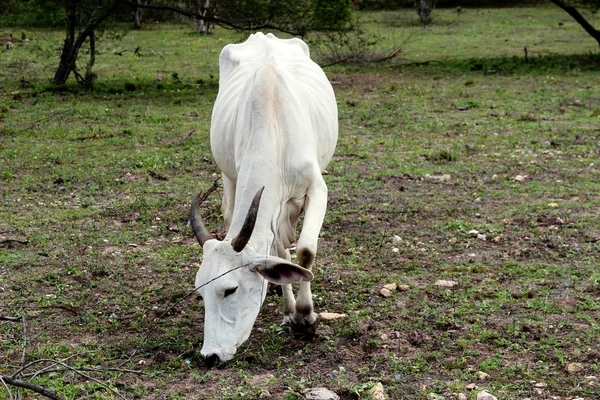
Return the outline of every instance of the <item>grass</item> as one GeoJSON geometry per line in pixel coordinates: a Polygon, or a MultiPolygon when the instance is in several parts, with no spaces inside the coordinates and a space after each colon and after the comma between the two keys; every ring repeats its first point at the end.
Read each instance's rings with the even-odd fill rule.
{"type": "MultiPolygon", "coordinates": [[[[382,48],[407,39],[401,58],[382,65],[337,65],[326,69],[339,101],[340,137],[334,161],[328,166],[329,207],[321,237],[314,284],[317,311],[344,312],[347,319],[322,323],[319,337],[311,342],[295,341],[280,328],[281,300],[275,289],[270,290],[251,337],[232,362],[208,371],[199,360],[204,306],[195,296],[188,296],[202,254],[185,225],[191,194],[210,187],[218,171],[212,160],[208,139],[210,111],[217,92],[218,54],[223,45],[241,37],[218,29],[212,37],[197,37],[188,26],[154,26],[119,37],[120,27],[98,41],[97,88],[89,93],[71,84],[63,91],[48,87],[59,53],[62,32],[26,31],[29,40],[1,52],[0,67],[0,291],[3,315],[24,315],[28,326],[27,361],[61,358],[73,366],[117,367],[136,353],[123,367],[152,374],[136,375],[117,371],[87,372],[128,398],[255,398],[267,392],[274,398],[299,399],[305,388],[325,386],[347,399],[365,398],[370,387],[380,380],[391,399],[413,399],[464,392],[472,400],[482,388],[502,399],[599,397],[600,366],[600,320],[599,129],[600,89],[597,46],[556,7],[491,10],[437,10],[433,27],[419,28],[413,11],[363,14],[373,32],[384,32],[382,48]],[[382,285],[393,282],[409,286],[388,299],[378,295],[382,285]],[[452,289],[435,285],[439,279],[458,282],[452,289]],[[522,46],[530,48],[531,62],[522,61],[522,46]],[[487,236],[485,241],[470,236],[472,228],[487,236]],[[491,376],[478,381],[478,370],[491,376]],[[142,57],[132,55],[139,45],[142,57]],[[465,389],[472,382],[480,389],[465,389]]],[[[116,398],[114,393],[71,372],[41,374],[34,382],[51,388],[65,398],[116,398]]],[[[23,336],[20,323],[0,323],[0,372],[10,374],[20,362],[23,336]]],[[[214,228],[220,220],[219,196],[211,196],[205,216],[214,228]]]]}

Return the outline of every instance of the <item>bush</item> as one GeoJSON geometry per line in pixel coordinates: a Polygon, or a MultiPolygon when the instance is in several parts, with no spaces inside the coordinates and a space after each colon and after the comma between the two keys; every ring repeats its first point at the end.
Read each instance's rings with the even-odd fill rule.
{"type": "Polygon", "coordinates": [[[66,15],[65,11],[61,1],[47,0],[9,0],[0,7],[0,14],[2,17],[0,20],[0,25],[39,28],[51,28],[64,26],[66,15]]]}

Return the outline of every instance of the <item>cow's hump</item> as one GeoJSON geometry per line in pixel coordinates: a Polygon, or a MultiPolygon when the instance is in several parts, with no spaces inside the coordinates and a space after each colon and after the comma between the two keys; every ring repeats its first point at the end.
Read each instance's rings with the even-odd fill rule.
{"type": "Polygon", "coordinates": [[[223,85],[234,70],[241,66],[250,73],[262,65],[274,62],[281,65],[286,65],[293,68],[302,65],[314,64],[310,58],[309,49],[305,42],[298,38],[284,39],[280,39],[269,33],[266,35],[260,32],[252,35],[244,42],[239,44],[230,44],[224,47],[220,55],[219,61],[220,67],[220,84],[223,85]]]}

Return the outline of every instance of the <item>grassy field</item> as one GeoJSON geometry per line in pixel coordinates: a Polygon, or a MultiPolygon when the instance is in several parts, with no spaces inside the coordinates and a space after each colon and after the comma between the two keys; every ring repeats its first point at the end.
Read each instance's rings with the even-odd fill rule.
{"type": "MultiPolygon", "coordinates": [[[[340,135],[336,155],[328,168],[329,206],[320,241],[314,284],[316,310],[348,314],[346,319],[322,322],[315,341],[296,341],[281,328],[281,298],[275,287],[270,291],[250,338],[233,361],[208,371],[199,358],[203,327],[203,303],[191,292],[202,252],[185,223],[192,194],[209,188],[219,172],[212,160],[208,137],[211,108],[217,92],[218,55],[222,46],[245,36],[217,29],[210,37],[196,36],[190,26],[152,25],[140,31],[109,30],[98,42],[96,89],[91,93],[72,85],[61,91],[48,86],[58,59],[63,33],[1,28],[0,32],[30,39],[0,53],[0,316],[25,316],[26,336],[20,322],[0,321],[0,374],[13,375],[23,363],[23,344],[26,337],[25,365],[22,378],[52,389],[65,399],[235,399],[301,399],[303,389],[326,386],[344,399],[368,398],[367,390],[380,381],[390,399],[454,399],[461,393],[473,400],[482,389],[501,399],[599,399],[600,393],[600,61],[597,44],[563,12],[550,6],[540,8],[437,10],[433,26],[421,28],[413,11],[362,14],[371,32],[380,35],[381,53],[404,44],[400,56],[384,64],[338,65],[326,69],[339,101],[340,135]],[[389,297],[379,295],[384,284],[404,285],[389,297]],[[529,63],[522,59],[524,46],[528,46],[529,63]],[[45,360],[56,360],[77,370],[58,365],[45,360]]],[[[205,218],[215,230],[220,222],[220,193],[209,198],[205,218]]],[[[0,400],[12,395],[0,384],[0,400]]]]}

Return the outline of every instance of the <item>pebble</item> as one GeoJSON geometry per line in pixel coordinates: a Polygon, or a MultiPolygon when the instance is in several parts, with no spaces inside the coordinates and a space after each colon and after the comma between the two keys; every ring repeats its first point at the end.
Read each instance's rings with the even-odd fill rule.
{"type": "Polygon", "coordinates": [[[381,382],[379,382],[373,386],[368,392],[370,397],[371,398],[375,400],[386,400],[388,399],[385,393],[384,388],[381,382]]]}
{"type": "Polygon", "coordinates": [[[467,385],[466,384],[465,389],[470,390],[475,390],[477,387],[477,385],[473,383],[467,385]]]}
{"type": "Polygon", "coordinates": [[[401,291],[408,291],[410,289],[409,285],[401,284],[402,285],[398,285],[398,290],[401,291]]]}
{"type": "Polygon", "coordinates": [[[501,241],[501,236],[497,236],[493,239],[492,240],[493,242],[498,243],[501,241]]]}
{"type": "Polygon", "coordinates": [[[566,366],[566,370],[571,373],[582,371],[584,368],[583,364],[579,363],[571,363],[566,366]]]}
{"type": "Polygon", "coordinates": [[[559,207],[558,203],[554,202],[550,202],[552,203],[548,203],[548,207],[552,208],[556,208],[559,207]]]}
{"type": "Polygon", "coordinates": [[[482,371],[479,371],[476,373],[479,380],[485,380],[490,378],[490,375],[482,371]]]}
{"type": "Polygon", "coordinates": [[[459,400],[466,400],[468,399],[466,395],[463,393],[458,393],[457,398],[459,400]]]}
{"type": "Polygon", "coordinates": [[[311,389],[306,389],[302,391],[303,395],[306,400],[338,400],[341,398],[337,394],[326,388],[313,388],[311,389]]]}
{"type": "Polygon", "coordinates": [[[386,298],[392,297],[393,293],[391,290],[384,288],[382,288],[379,292],[380,295],[386,298]]]}
{"type": "Polygon", "coordinates": [[[512,179],[515,181],[519,182],[523,182],[525,180],[526,176],[521,175],[517,175],[512,179]]]}
{"type": "Polygon", "coordinates": [[[474,229],[469,231],[469,235],[474,238],[475,238],[481,233],[477,230],[474,229]]]}
{"type": "Polygon", "coordinates": [[[477,400],[498,400],[496,397],[485,391],[482,391],[477,394],[477,400]]]}
{"type": "Polygon", "coordinates": [[[401,237],[397,235],[394,235],[393,238],[393,243],[396,244],[402,243],[403,241],[401,237]]]}
{"type": "Polygon", "coordinates": [[[477,239],[480,240],[485,241],[487,240],[487,236],[484,234],[479,233],[477,236],[477,239]]]}
{"type": "Polygon", "coordinates": [[[399,249],[395,247],[393,247],[392,250],[392,252],[397,253],[399,252],[399,249]]]}
{"type": "Polygon", "coordinates": [[[459,284],[455,281],[447,280],[437,280],[434,284],[435,286],[446,287],[453,287],[459,284]]]}
{"type": "Polygon", "coordinates": [[[391,283],[389,284],[382,285],[384,286],[382,287],[391,291],[395,291],[397,289],[398,285],[395,283],[391,283]]]}

